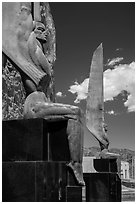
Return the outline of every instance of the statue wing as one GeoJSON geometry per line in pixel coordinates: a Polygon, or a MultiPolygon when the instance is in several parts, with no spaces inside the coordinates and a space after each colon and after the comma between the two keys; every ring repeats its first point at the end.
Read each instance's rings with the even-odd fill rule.
{"type": "Polygon", "coordinates": [[[101,142],[105,144],[105,140],[103,139],[104,131],[103,127],[104,117],[104,106],[103,87],[103,50],[102,43],[95,51],[93,55],[90,72],[89,80],[88,95],[87,99],[86,116],[86,125],[89,131],[101,142]]]}
{"type": "MultiPolygon", "coordinates": [[[[15,63],[19,69],[20,69],[25,73],[37,84],[39,84],[39,82],[46,74],[43,70],[38,70],[35,64],[34,64],[27,51],[27,42],[26,44],[22,41],[18,38],[18,33],[22,34],[24,30],[26,32],[24,36],[24,38],[28,35],[29,38],[29,33],[32,33],[28,25],[27,27],[28,19],[31,23],[32,18],[31,13],[28,16],[25,23],[23,16],[22,18],[23,13],[21,12],[22,6],[27,7],[25,8],[31,9],[31,3],[11,2],[3,2],[2,5],[2,32],[2,49],[3,53],[15,63]],[[21,29],[21,24],[23,25],[21,29]]],[[[32,23],[33,25],[33,20],[32,23]]]]}

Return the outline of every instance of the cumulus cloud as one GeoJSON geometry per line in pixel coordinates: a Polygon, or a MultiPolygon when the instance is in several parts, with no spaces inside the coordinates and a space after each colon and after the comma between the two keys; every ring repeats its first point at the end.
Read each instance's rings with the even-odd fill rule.
{"type": "Polygon", "coordinates": [[[133,62],[129,64],[122,64],[115,66],[113,70],[109,69],[107,69],[104,73],[104,97],[105,101],[111,100],[122,92],[123,90],[126,91],[128,95],[127,99],[124,103],[124,104],[128,109],[128,111],[134,111],[135,109],[135,63],[133,62]]]}
{"type": "MultiPolygon", "coordinates": [[[[114,99],[114,97],[116,97],[124,91],[129,95],[123,105],[127,107],[129,112],[135,111],[135,62],[133,62],[129,64],[123,64],[115,65],[113,68],[115,69],[107,69],[104,73],[104,101],[109,101],[114,99]]],[[[89,78],[87,78],[80,84],[77,82],[75,82],[75,84],[71,86],[70,87],[69,91],[74,94],[76,94],[76,100],[73,102],[78,103],[82,100],[87,98],[89,78]]]]}
{"type": "MultiPolygon", "coordinates": [[[[135,111],[135,91],[132,91],[132,93],[128,95],[128,99],[127,100],[124,104],[127,108],[128,106],[128,111],[131,112],[135,111]]],[[[134,88],[133,87],[133,89],[134,89],[134,88]]]]}
{"type": "Polygon", "coordinates": [[[80,85],[78,82],[74,82],[74,85],[71,85],[69,90],[67,90],[73,94],[76,94],[77,96],[75,101],[74,102],[74,103],[78,103],[82,100],[83,100],[87,98],[88,90],[89,78],[85,79],[80,85]]]}
{"type": "Polygon", "coordinates": [[[110,60],[111,59],[108,59],[107,66],[113,66],[117,63],[118,63],[124,59],[123,57],[116,57],[118,58],[114,58],[110,60]]]}
{"type": "Polygon", "coordinates": [[[56,96],[59,97],[65,97],[65,95],[63,95],[63,93],[59,91],[59,92],[56,93],[56,96]]]}

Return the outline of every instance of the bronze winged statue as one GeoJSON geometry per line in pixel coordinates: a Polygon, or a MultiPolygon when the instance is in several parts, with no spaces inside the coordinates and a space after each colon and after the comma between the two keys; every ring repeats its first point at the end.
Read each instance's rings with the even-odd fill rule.
{"type": "Polygon", "coordinates": [[[49,3],[39,2],[34,3],[28,2],[5,2],[2,4],[3,16],[3,25],[2,29],[3,33],[2,45],[2,49],[4,56],[14,63],[17,68],[21,74],[23,83],[25,88],[27,97],[25,101],[24,108],[24,118],[41,118],[53,120],[60,120],[66,118],[68,119],[67,131],[70,155],[71,159],[67,166],[73,170],[75,177],[79,185],[84,185],[82,166],[83,148],[83,132],[82,115],[81,111],[78,107],[64,104],[53,103],[54,99],[51,96],[52,87],[53,83],[53,65],[56,59],[55,52],[55,33],[52,19],[51,14],[47,15],[47,8],[49,9],[49,3]]]}
{"type": "MultiPolygon", "coordinates": [[[[20,72],[27,96],[25,100],[23,116],[27,119],[32,118],[42,118],[52,120],[57,120],[68,119],[67,130],[68,141],[69,145],[70,157],[71,157],[68,167],[72,169],[76,179],[79,185],[85,185],[83,178],[82,162],[83,154],[83,139],[84,135],[83,131],[82,114],[81,110],[76,106],[58,103],[55,103],[54,84],[54,75],[53,66],[56,59],[56,54],[55,47],[56,49],[55,36],[55,29],[52,17],[50,13],[49,4],[44,2],[2,2],[2,42],[3,62],[4,64],[7,58],[17,69],[20,72]]],[[[99,142],[103,154],[111,156],[107,151],[109,143],[107,136],[107,129],[104,122],[103,89],[103,53],[102,44],[94,51],[91,67],[86,114],[86,125],[91,133],[99,142]]]]}

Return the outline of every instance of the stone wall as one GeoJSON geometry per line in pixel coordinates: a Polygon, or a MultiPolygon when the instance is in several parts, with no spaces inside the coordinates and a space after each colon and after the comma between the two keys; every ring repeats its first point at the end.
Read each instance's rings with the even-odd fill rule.
{"type": "Polygon", "coordinates": [[[23,118],[23,106],[25,99],[26,93],[22,82],[20,73],[15,68],[7,59],[6,65],[2,67],[2,112],[3,120],[19,119],[23,118]]]}

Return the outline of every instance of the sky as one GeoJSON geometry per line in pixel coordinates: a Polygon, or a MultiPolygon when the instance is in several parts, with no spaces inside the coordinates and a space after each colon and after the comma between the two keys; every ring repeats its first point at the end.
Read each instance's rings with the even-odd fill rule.
{"type": "MultiPolygon", "coordinates": [[[[50,6],[56,29],[56,52],[57,58],[54,66],[55,82],[55,86],[57,102],[79,106],[85,114],[86,106],[86,101],[90,67],[93,53],[100,43],[103,43],[104,63],[104,94],[105,116],[105,121],[108,126],[108,135],[110,142],[109,148],[127,148],[133,150],[135,149],[135,71],[135,18],[134,3],[121,2],[85,2],[87,3],[79,2],[50,2],[50,6]]],[[[84,147],[99,146],[98,142],[96,140],[88,131],[85,126],[84,131],[84,147]]]]}

